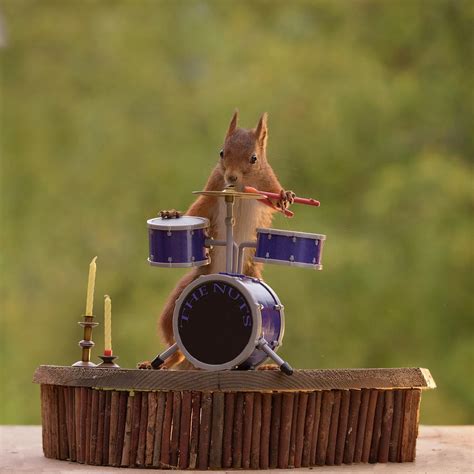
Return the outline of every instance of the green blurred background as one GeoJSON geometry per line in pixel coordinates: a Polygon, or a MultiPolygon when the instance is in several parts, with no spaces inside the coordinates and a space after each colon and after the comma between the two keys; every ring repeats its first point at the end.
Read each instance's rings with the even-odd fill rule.
{"type": "MultiPolygon", "coordinates": [[[[323,272],[266,265],[265,277],[286,305],[287,329],[282,354],[297,368],[428,366],[439,387],[423,396],[422,423],[474,423],[472,277],[473,138],[472,77],[474,3],[470,1],[176,1],[44,1],[3,0],[2,97],[2,240],[1,423],[40,423],[38,387],[30,382],[38,364],[70,364],[80,358],[78,321],[84,312],[88,266],[92,257],[98,255],[95,313],[102,322],[104,293],[110,294],[113,302],[113,344],[121,365],[128,368],[160,351],[155,322],[165,299],[183,271],[148,267],[146,220],[164,208],[186,209],[193,199],[191,191],[201,189],[216,161],[233,108],[240,108],[242,127],[254,127],[262,111],[269,111],[269,157],[285,188],[322,200],[320,209],[296,207],[293,221],[277,216],[272,227],[327,234],[323,272]]],[[[102,330],[98,326],[94,356],[103,348],[102,330]]]]}

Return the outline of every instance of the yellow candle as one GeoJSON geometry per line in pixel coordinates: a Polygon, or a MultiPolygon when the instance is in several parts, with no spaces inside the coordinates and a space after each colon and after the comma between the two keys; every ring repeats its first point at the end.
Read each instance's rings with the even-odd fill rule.
{"type": "Polygon", "coordinates": [[[96,269],[96,261],[97,257],[94,257],[90,264],[89,271],[88,285],[87,290],[86,311],[86,315],[91,316],[93,315],[93,302],[95,285],[96,269]]]}
{"type": "Polygon", "coordinates": [[[111,326],[111,298],[107,295],[105,295],[104,308],[104,352],[108,352],[112,353],[112,349],[111,326]]]}

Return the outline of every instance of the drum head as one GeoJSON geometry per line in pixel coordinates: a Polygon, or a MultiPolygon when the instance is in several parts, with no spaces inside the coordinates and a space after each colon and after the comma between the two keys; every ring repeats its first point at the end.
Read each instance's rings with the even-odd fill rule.
{"type": "Polygon", "coordinates": [[[255,348],[256,335],[260,330],[261,320],[255,317],[256,305],[252,297],[243,285],[239,284],[239,279],[225,275],[209,275],[198,279],[185,289],[176,304],[173,321],[175,338],[180,348],[186,356],[195,366],[212,370],[229,369],[246,360],[255,348]]]}
{"type": "Polygon", "coordinates": [[[164,219],[162,217],[158,217],[147,220],[147,224],[149,229],[166,230],[191,230],[196,229],[205,228],[209,227],[209,220],[206,218],[195,216],[182,216],[178,218],[164,219]]]}

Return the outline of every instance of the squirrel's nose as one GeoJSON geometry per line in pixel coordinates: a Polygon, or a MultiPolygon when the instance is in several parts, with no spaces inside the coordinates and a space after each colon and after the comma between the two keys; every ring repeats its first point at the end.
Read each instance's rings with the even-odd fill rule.
{"type": "Polygon", "coordinates": [[[237,181],[238,177],[237,179],[237,176],[233,175],[229,175],[231,176],[228,176],[228,181],[233,183],[237,181]]]}

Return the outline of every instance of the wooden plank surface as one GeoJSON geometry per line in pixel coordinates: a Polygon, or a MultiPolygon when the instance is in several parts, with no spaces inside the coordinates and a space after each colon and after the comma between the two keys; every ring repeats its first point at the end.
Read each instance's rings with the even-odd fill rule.
{"type": "Polygon", "coordinates": [[[279,371],[228,371],[214,372],[193,370],[187,371],[173,371],[122,369],[53,366],[43,365],[36,370],[33,381],[42,384],[135,390],[169,390],[184,391],[188,390],[211,391],[254,391],[277,390],[281,391],[380,388],[416,388],[420,389],[435,388],[435,383],[428,370],[420,368],[360,369],[342,369],[296,370],[292,376],[287,376],[279,371]]]}

